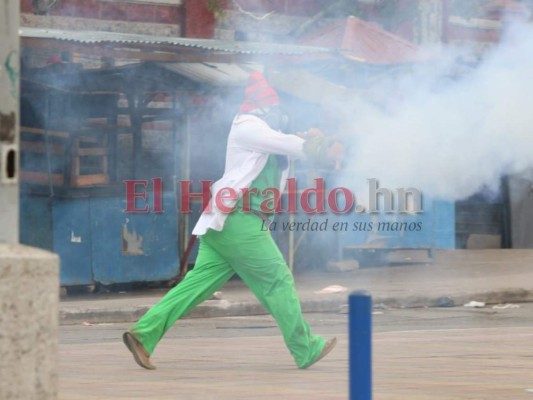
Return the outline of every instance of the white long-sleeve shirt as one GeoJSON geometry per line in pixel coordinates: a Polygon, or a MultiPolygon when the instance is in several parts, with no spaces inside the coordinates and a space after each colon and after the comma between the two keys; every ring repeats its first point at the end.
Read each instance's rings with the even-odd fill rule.
{"type": "MultiPolygon", "coordinates": [[[[210,228],[221,232],[228,214],[220,211],[213,200],[216,194],[223,188],[232,188],[241,196],[243,188],[249,188],[251,184],[264,168],[271,154],[287,156],[291,158],[304,158],[303,147],[304,140],[296,135],[287,135],[271,129],[266,122],[256,116],[246,114],[237,115],[233,122],[228,139],[227,148],[225,170],[222,178],[213,184],[211,190],[212,197],[208,208],[202,214],[193,231],[193,235],[204,235],[210,228]]],[[[283,192],[288,173],[288,168],[282,174],[279,189],[283,192]]],[[[224,202],[225,207],[233,207],[239,199],[224,202]]]]}

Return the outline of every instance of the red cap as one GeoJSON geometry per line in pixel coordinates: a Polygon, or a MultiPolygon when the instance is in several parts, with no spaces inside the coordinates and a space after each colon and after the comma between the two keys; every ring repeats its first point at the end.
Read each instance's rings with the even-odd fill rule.
{"type": "Polygon", "coordinates": [[[240,112],[248,112],[259,108],[272,106],[280,104],[280,100],[276,91],[276,90],[269,86],[262,73],[260,72],[253,72],[248,79],[248,85],[245,91],[245,98],[240,108],[240,112]]]}

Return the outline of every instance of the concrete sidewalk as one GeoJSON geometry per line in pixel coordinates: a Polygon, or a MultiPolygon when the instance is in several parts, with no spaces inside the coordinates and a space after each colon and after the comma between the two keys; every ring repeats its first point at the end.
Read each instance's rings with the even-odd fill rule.
{"type": "MultiPolygon", "coordinates": [[[[472,300],[493,304],[533,301],[533,250],[454,250],[450,251],[438,251],[434,263],[429,263],[417,253],[396,252],[392,254],[394,266],[363,269],[342,273],[301,273],[295,277],[304,312],[342,312],[345,308],[349,291],[365,289],[373,295],[374,306],[399,308],[414,307],[441,307],[460,306],[472,300]],[[331,285],[338,285],[347,288],[346,292],[334,294],[317,294],[316,292],[331,285]]],[[[156,289],[139,292],[99,294],[63,298],[60,304],[60,320],[62,324],[118,322],[132,322],[136,320],[161,298],[167,290],[156,289]]],[[[222,290],[221,300],[208,300],[196,308],[188,317],[209,317],[255,315],[266,314],[265,310],[241,281],[232,280],[222,290]]]]}

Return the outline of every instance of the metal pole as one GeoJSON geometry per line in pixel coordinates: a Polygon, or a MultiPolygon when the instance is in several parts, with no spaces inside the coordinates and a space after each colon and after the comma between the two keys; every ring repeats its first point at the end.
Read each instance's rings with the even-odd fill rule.
{"type": "Polygon", "coordinates": [[[49,124],[52,116],[50,102],[50,95],[47,89],[45,97],[45,118],[44,125],[45,145],[47,165],[48,183],[49,189],[50,209],[52,209],[53,198],[54,196],[53,176],[51,156],[50,147],[49,128],[49,124]]]}
{"type": "MultiPolygon", "coordinates": [[[[291,272],[294,270],[294,264],[295,244],[295,236],[293,230],[289,230],[289,231],[288,266],[291,272]]],[[[294,165],[293,161],[289,160],[289,177],[292,177],[294,172],[294,165]]],[[[294,212],[289,212],[289,224],[292,225],[295,221],[295,217],[294,212]]]]}
{"type": "Polygon", "coordinates": [[[371,347],[372,335],[372,323],[371,319],[372,311],[372,298],[366,291],[355,291],[349,297],[349,367],[350,389],[350,400],[372,400],[372,351],[371,347]]]}
{"type": "Polygon", "coordinates": [[[18,29],[19,23],[19,2],[6,0],[0,7],[0,226],[0,243],[19,243],[19,220],[18,216],[19,198],[18,184],[19,168],[19,63],[20,58],[18,29]]]}
{"type": "Polygon", "coordinates": [[[127,97],[128,105],[130,116],[130,122],[133,134],[133,163],[134,161],[133,170],[134,178],[139,180],[140,176],[142,157],[142,117],[140,108],[138,101],[137,94],[133,92],[127,93],[127,97]]]}
{"type": "MultiPolygon", "coordinates": [[[[191,176],[191,122],[192,118],[191,113],[191,97],[189,92],[184,97],[182,101],[183,110],[182,115],[181,138],[180,142],[181,146],[180,151],[180,180],[190,180],[191,176]]],[[[179,253],[184,257],[190,242],[189,228],[190,220],[190,214],[186,213],[179,213],[180,238],[180,244],[179,253]]],[[[184,277],[188,271],[188,264],[186,263],[180,267],[180,279],[184,278],[184,277]]]]}

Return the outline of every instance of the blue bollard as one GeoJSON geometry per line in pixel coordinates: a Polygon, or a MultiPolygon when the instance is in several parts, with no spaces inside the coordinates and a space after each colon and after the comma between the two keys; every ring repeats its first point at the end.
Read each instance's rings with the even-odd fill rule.
{"type": "Polygon", "coordinates": [[[357,291],[350,294],[349,299],[349,367],[350,389],[350,400],[372,400],[372,351],[371,347],[372,341],[372,298],[366,291],[357,291]]]}

